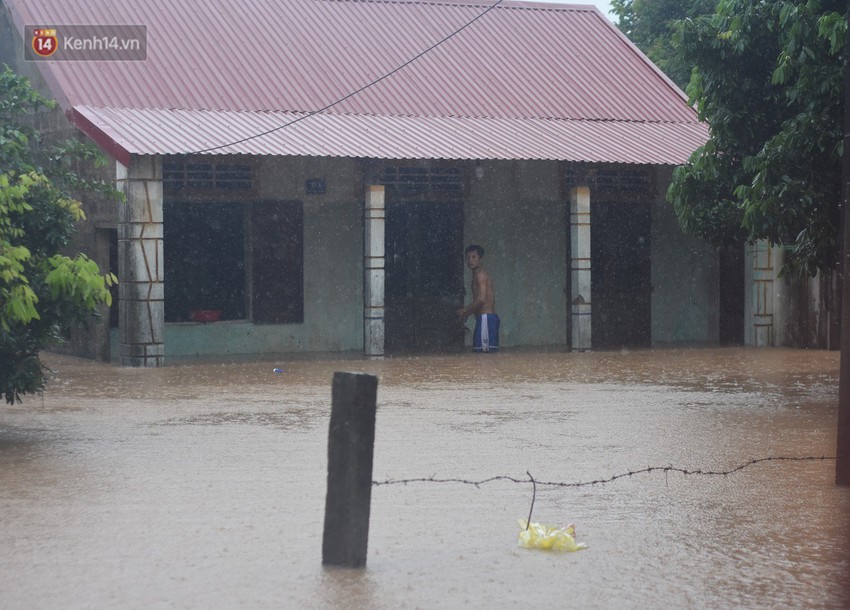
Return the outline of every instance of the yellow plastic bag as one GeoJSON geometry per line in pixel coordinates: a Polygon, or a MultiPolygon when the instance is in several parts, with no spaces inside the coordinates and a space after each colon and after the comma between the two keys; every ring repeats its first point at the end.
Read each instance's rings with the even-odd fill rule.
{"type": "Polygon", "coordinates": [[[572,524],[561,527],[552,527],[533,522],[529,524],[525,519],[517,519],[520,529],[518,546],[526,548],[532,548],[546,550],[571,552],[586,549],[587,544],[575,542],[575,528],[572,524]]]}

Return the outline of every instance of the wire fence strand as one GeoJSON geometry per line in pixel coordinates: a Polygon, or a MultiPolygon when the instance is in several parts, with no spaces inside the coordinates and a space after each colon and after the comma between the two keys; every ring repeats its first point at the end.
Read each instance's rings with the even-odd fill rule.
{"type": "Polygon", "coordinates": [[[543,486],[565,488],[576,488],[609,484],[624,478],[661,472],[666,476],[672,473],[676,473],[688,476],[728,476],[754,466],[768,462],[836,461],[840,459],[846,459],[850,456],[808,456],[804,457],[786,456],[772,456],[770,457],[756,458],[731,468],[724,470],[690,469],[671,465],[661,466],[649,466],[645,468],[623,472],[606,478],[598,478],[593,480],[572,482],[552,481],[543,481],[536,479],[527,470],[526,477],[522,478],[506,475],[500,475],[478,480],[471,480],[460,478],[440,478],[436,476],[401,479],[388,479],[381,481],[372,481],[373,486],[405,485],[419,483],[460,484],[478,487],[486,484],[501,481],[519,484],[526,484],[531,483],[535,486],[543,486]]]}

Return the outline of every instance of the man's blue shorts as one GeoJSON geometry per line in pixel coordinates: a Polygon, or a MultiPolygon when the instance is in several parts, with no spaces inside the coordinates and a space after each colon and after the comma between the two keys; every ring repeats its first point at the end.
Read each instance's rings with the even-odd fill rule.
{"type": "Polygon", "coordinates": [[[476,316],[476,322],[473,337],[473,351],[477,353],[487,353],[498,352],[499,348],[499,336],[500,320],[498,315],[494,313],[492,314],[481,314],[476,316]]]}

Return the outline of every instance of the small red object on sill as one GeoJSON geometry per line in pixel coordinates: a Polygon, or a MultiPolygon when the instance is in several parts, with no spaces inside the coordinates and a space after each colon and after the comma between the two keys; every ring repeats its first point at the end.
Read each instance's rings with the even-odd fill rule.
{"type": "Polygon", "coordinates": [[[193,321],[200,322],[214,322],[220,319],[222,312],[221,310],[190,310],[190,316],[193,321]]]}

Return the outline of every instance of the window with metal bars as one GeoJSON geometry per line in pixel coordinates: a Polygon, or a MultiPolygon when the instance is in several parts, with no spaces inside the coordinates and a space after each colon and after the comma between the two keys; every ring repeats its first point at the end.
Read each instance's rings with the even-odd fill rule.
{"type": "MultiPolygon", "coordinates": [[[[645,196],[650,194],[653,188],[651,171],[643,166],[635,168],[603,168],[597,169],[592,173],[588,184],[597,194],[614,193],[627,194],[633,196],[645,196]]],[[[587,183],[588,179],[580,178],[587,175],[587,169],[569,168],[565,172],[565,182],[567,187],[580,186],[581,181],[587,183]]]]}
{"type": "Polygon", "coordinates": [[[390,165],[385,167],[380,177],[380,183],[400,196],[410,196],[440,198],[459,198],[463,196],[464,190],[464,174],[462,168],[456,166],[442,167],[428,167],[405,165],[390,165]]]}
{"type": "Polygon", "coordinates": [[[304,233],[303,204],[299,201],[255,201],[248,206],[242,203],[198,201],[166,201],[163,207],[164,217],[165,318],[167,322],[182,322],[196,320],[195,314],[206,311],[217,311],[216,319],[225,320],[251,319],[258,324],[302,323],[304,319],[303,245],[304,233]],[[246,239],[250,235],[250,254],[246,249],[246,239]],[[250,210],[250,223],[245,215],[250,210]]]}
{"type": "Polygon", "coordinates": [[[216,162],[200,162],[183,159],[170,159],[163,162],[163,185],[165,189],[182,190],[192,189],[207,190],[213,189],[222,190],[250,190],[253,186],[253,175],[251,166],[247,164],[216,162]]]}

